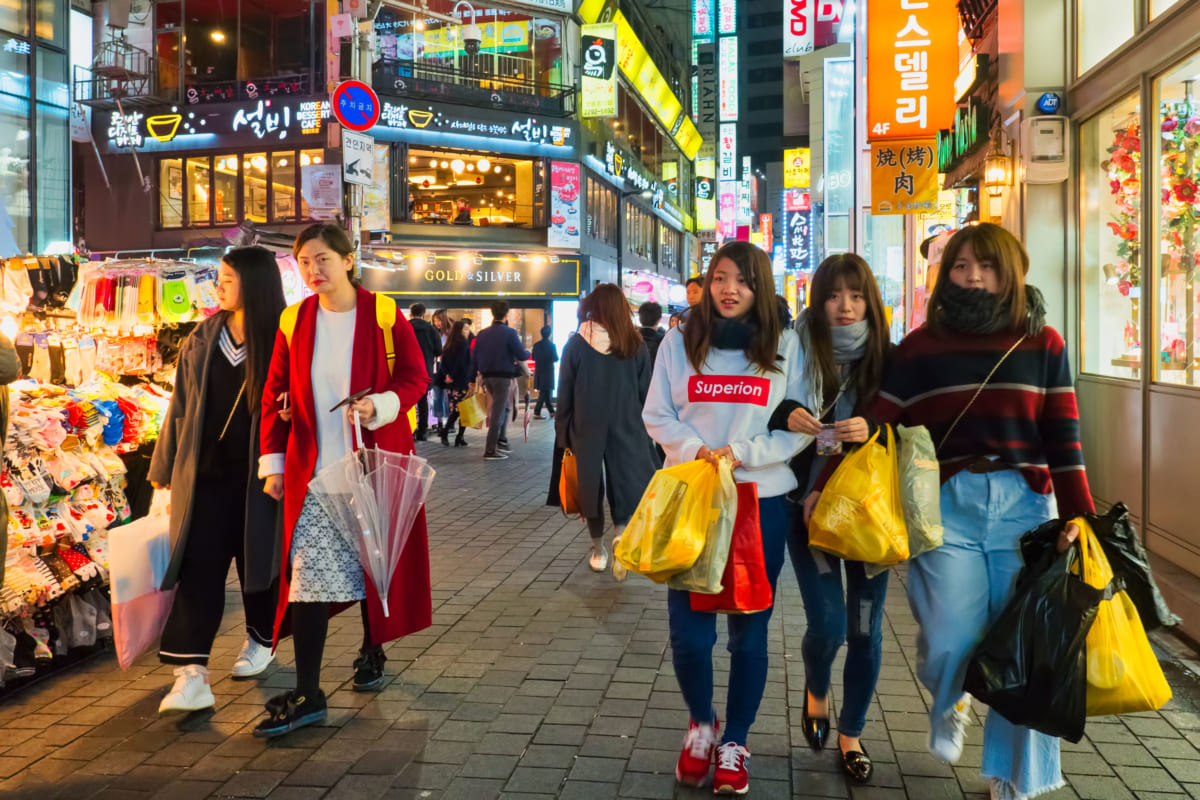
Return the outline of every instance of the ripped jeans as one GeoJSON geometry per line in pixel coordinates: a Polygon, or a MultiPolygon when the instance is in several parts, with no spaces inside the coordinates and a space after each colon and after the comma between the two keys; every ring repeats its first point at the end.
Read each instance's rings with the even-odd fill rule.
{"type": "Polygon", "coordinates": [[[867,578],[862,562],[845,561],[823,552],[809,549],[806,528],[799,520],[788,540],[788,547],[805,607],[807,626],[802,645],[807,687],[816,698],[827,697],[832,681],[832,664],[843,643],[848,644],[843,674],[842,704],[837,727],[841,734],[850,737],[861,737],[880,671],[882,654],[882,620],[888,581],[888,570],[873,578],[867,578]],[[846,589],[843,595],[843,567],[846,578],[846,589]]]}

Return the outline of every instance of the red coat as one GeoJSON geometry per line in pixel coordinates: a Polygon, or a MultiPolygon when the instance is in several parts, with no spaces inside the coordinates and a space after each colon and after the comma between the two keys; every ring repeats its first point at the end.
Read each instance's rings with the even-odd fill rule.
{"type": "MultiPolygon", "coordinates": [[[[263,395],[261,441],[263,454],[286,453],[282,563],[275,631],[276,644],[284,626],[289,593],[291,541],[317,460],[316,416],[311,377],[318,299],[312,296],[301,303],[290,347],[282,330],[277,336],[263,395]],[[289,392],[293,411],[290,423],[279,418],[279,394],[289,392]]],[[[406,454],[414,451],[412,434],[405,412],[426,392],[429,381],[423,357],[410,323],[398,312],[393,327],[395,354],[393,374],[389,376],[382,333],[376,320],[376,295],[361,288],[357,290],[356,320],[350,382],[351,394],[367,388],[373,393],[396,392],[403,409],[395,421],[375,431],[363,430],[364,445],[406,454]]],[[[428,543],[425,516],[422,508],[404,550],[388,594],[390,616],[384,616],[383,607],[369,578],[366,591],[372,641],[378,645],[431,626],[432,614],[428,543]]],[[[338,604],[332,613],[340,612],[351,604],[338,604]]]]}

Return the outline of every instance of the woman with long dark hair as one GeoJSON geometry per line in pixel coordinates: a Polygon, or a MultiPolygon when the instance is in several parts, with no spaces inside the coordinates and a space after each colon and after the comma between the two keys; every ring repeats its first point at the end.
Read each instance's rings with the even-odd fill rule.
{"type": "Polygon", "coordinates": [[[210,651],[223,614],[229,562],[235,562],[243,594],[248,638],[232,669],[235,679],[258,676],[273,661],[271,633],[277,594],[278,564],[274,557],[277,532],[277,502],[262,493],[263,483],[256,475],[262,395],[284,299],[280,274],[274,255],[259,246],[233,249],[224,256],[218,271],[219,312],[195,328],[181,349],[174,394],[153,455],[149,476],[156,488],[171,489],[171,559],[161,587],[177,589],[158,653],[162,663],[176,665],[174,687],[161,703],[159,712],[200,710],[214,705],[207,668],[210,651]]]}
{"type": "Polygon", "coordinates": [[[264,392],[260,474],[266,478],[264,491],[283,502],[283,561],[275,629],[276,642],[286,621],[290,622],[296,653],[296,688],[267,702],[268,717],[255,728],[256,737],[275,737],[324,719],[328,708],[319,680],[329,617],[355,604],[361,607],[365,640],[354,665],[354,691],[375,691],[384,684],[384,643],[431,625],[431,603],[428,550],[424,511],[420,511],[387,592],[389,616],[377,592],[366,588],[367,580],[358,557],[308,488],[312,477],[324,466],[335,463],[356,448],[351,422],[357,414],[362,424],[363,447],[412,454],[413,436],[403,410],[414,406],[428,388],[429,376],[412,326],[388,296],[374,294],[356,285],[353,244],[344,230],[332,223],[317,223],[300,232],[293,247],[304,281],[315,294],[286,310],[277,336],[264,392]],[[280,398],[291,398],[286,412],[280,398]],[[343,401],[359,396],[343,410],[343,401]]]}
{"type": "MultiPolygon", "coordinates": [[[[872,416],[882,422],[926,426],[937,446],[943,481],[940,502],[944,533],[943,546],[912,559],[905,586],[918,626],[918,676],[930,693],[930,753],[953,764],[961,757],[971,705],[963,690],[967,661],[987,629],[1008,603],[1021,567],[1020,534],[1057,517],[1071,519],[1094,510],[1080,442],[1080,423],[1066,347],[1060,334],[1045,324],[1045,305],[1040,291],[1025,282],[1030,260],[1019,240],[998,225],[986,223],[961,229],[946,245],[925,324],[905,337],[892,356],[872,416]]],[[[991,797],[1008,800],[1033,797],[1062,786],[1059,740],[1009,722],[997,713],[988,713],[983,735],[982,775],[991,781],[991,797]]],[[[1059,550],[1066,550],[1079,532],[1072,523],[1059,538],[1059,550]]]]}
{"type": "MultiPolygon", "coordinates": [[[[561,359],[558,392],[559,404],[555,419],[558,448],[570,448],[575,456],[578,479],[579,503],[591,538],[590,569],[603,573],[610,559],[604,540],[605,525],[603,503],[607,494],[615,538],[619,538],[659,463],[653,445],[640,418],[652,376],[648,351],[632,319],[626,299],[615,284],[601,284],[579,303],[579,332],[566,343],[561,359]]],[[[624,577],[624,570],[614,562],[614,576],[619,580],[624,577]]]]}
{"type": "MultiPolygon", "coordinates": [[[[668,467],[696,459],[731,459],[736,481],[756,484],[764,562],[772,593],[783,564],[787,537],[794,513],[785,496],[798,485],[787,463],[806,441],[801,434],[767,429],[773,410],[787,397],[799,396],[802,386],[798,339],[793,331],[782,329],[769,257],[751,244],[738,241],[726,244],[713,256],[699,300],[691,309],[685,324],[668,332],[661,344],[643,416],[648,432],[666,451],[668,467]]],[[[727,616],[730,660],[726,724],[723,731],[713,706],[713,657],[717,614],[692,611],[689,592],[670,589],[668,593],[669,626],[675,673],[691,718],[675,773],[678,782],[699,787],[712,776],[714,792],[742,794],[749,790],[747,739],[765,690],[768,667],[767,631],[773,611],[727,616]]]]}
{"type": "MultiPolygon", "coordinates": [[[[788,547],[805,606],[807,625],[802,645],[807,687],[801,730],[814,751],[823,749],[830,731],[828,701],[833,662],[842,645],[847,644],[839,725],[839,748],[843,772],[856,783],[867,783],[874,770],[860,739],[880,671],[882,655],[882,620],[889,573],[868,578],[863,563],[846,561],[808,547],[808,531],[800,519],[788,538],[788,547]]],[[[890,345],[883,299],[867,262],[853,253],[830,256],[818,267],[811,284],[812,305],[801,314],[795,326],[801,341],[805,395],[785,401],[775,412],[770,426],[816,437],[824,425],[832,425],[836,442],[851,446],[866,442],[872,429],[862,414],[877,398],[890,345]]],[[[829,460],[813,442],[791,462],[799,486],[796,496],[807,497],[829,460]]]]}
{"type": "Polygon", "coordinates": [[[457,421],[459,429],[454,443],[455,447],[466,447],[465,426],[461,424],[458,405],[467,395],[471,387],[469,371],[470,361],[470,350],[466,332],[470,326],[464,320],[454,322],[444,347],[441,358],[438,385],[445,392],[448,414],[447,421],[440,432],[441,443],[445,446],[450,446],[449,437],[457,421]]]}

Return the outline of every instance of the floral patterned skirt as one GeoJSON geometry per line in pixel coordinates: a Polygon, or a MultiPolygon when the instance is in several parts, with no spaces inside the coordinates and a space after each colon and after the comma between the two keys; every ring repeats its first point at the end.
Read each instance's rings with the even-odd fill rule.
{"type": "Polygon", "coordinates": [[[291,548],[291,573],[288,602],[347,602],[365,599],[365,576],[358,555],[311,493],[306,496],[302,510],[292,535],[291,548]]]}

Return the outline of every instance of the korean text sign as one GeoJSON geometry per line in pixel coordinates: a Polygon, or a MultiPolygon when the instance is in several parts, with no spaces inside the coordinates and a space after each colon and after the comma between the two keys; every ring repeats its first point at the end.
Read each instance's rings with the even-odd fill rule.
{"type": "Polygon", "coordinates": [[[908,214],[931,211],[937,208],[938,188],[938,173],[936,149],[936,139],[894,140],[871,143],[871,205],[873,214],[908,214]]]}
{"type": "Polygon", "coordinates": [[[950,127],[955,108],[954,81],[957,74],[957,39],[958,17],[955,0],[873,0],[867,30],[867,140],[916,138],[933,135],[937,130],[950,127]]]}
{"type": "Polygon", "coordinates": [[[582,26],[583,75],[582,80],[582,117],[611,117],[617,114],[617,89],[616,56],[617,25],[613,23],[596,23],[582,26]]]}

